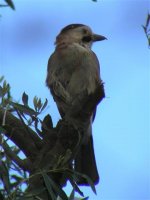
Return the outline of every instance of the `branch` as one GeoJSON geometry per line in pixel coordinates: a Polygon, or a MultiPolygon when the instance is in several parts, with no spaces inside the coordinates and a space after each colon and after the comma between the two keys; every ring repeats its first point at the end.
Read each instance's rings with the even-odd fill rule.
{"type": "Polygon", "coordinates": [[[4,135],[10,139],[23,151],[26,156],[32,160],[34,160],[34,159],[36,155],[39,151],[42,146],[42,142],[41,140],[36,134],[33,130],[28,127],[28,132],[23,126],[23,125],[19,119],[14,116],[8,111],[6,113],[6,115],[5,115],[5,110],[1,108],[0,109],[0,125],[1,123],[2,125],[4,114],[6,117],[5,121],[5,125],[3,127],[5,130],[4,135]]]}
{"type": "MultiPolygon", "coordinates": [[[[5,136],[12,140],[24,153],[26,155],[27,159],[31,161],[31,167],[29,172],[30,176],[29,181],[29,186],[27,192],[31,193],[36,190],[41,190],[41,186],[45,188],[45,184],[41,172],[44,171],[48,172],[50,179],[54,181],[57,185],[64,186],[69,178],[69,176],[65,173],[63,169],[72,167],[72,162],[78,150],[78,146],[84,135],[80,133],[84,130],[77,130],[74,126],[74,124],[69,123],[66,119],[66,117],[59,121],[55,129],[50,126],[44,134],[43,140],[40,139],[33,130],[28,127],[28,130],[24,127],[21,121],[10,113],[11,112],[6,112],[6,119],[4,120],[4,110],[0,108],[0,125],[4,121],[6,125],[1,127],[5,130],[4,132],[5,136]]],[[[71,108],[70,113],[75,113],[71,117],[83,123],[87,123],[91,114],[98,104],[105,96],[104,89],[102,81],[101,83],[97,84],[97,88],[95,92],[89,96],[88,94],[84,94],[80,99],[80,96],[71,108]]],[[[48,197],[47,190],[45,190],[37,196],[46,200],[52,199],[48,197]]],[[[20,166],[24,167],[24,164],[13,155],[9,151],[9,153],[16,162],[20,166]]]]}
{"type": "MultiPolygon", "coordinates": [[[[79,130],[77,130],[73,125],[75,124],[71,124],[66,121],[66,116],[65,119],[60,120],[55,128],[50,131],[46,138],[44,138],[44,145],[39,156],[39,159],[36,160],[36,166],[41,166],[41,168],[52,168],[58,159],[60,157],[64,156],[67,150],[70,149],[72,153],[73,153],[79,141],[80,135],[79,130]],[[49,160],[48,162],[46,161],[49,160]]],[[[89,114],[91,117],[91,114],[97,105],[105,96],[103,84],[102,82],[97,85],[97,88],[93,94],[89,96],[89,95],[84,97],[82,101],[83,102],[79,101],[71,109],[71,111],[74,110],[74,115],[78,117],[84,122],[88,122],[89,118],[89,114]]]]}
{"type": "Polygon", "coordinates": [[[26,171],[28,171],[30,163],[28,162],[30,161],[20,159],[19,155],[18,157],[17,154],[14,152],[13,152],[9,146],[4,140],[2,142],[2,138],[0,135],[0,138],[1,144],[0,144],[3,148],[8,157],[12,160],[21,168],[26,171]]]}
{"type": "MultiPolygon", "coordinates": [[[[35,172],[34,170],[33,174],[38,174],[40,169],[41,170],[49,171],[49,175],[51,179],[59,185],[63,186],[65,185],[68,178],[69,177],[63,176],[66,174],[61,171],[62,169],[72,167],[72,162],[76,154],[76,151],[78,151],[78,146],[80,141],[80,137],[82,137],[82,134],[80,134],[79,130],[75,129],[73,125],[67,122],[66,119],[61,119],[58,123],[56,127],[57,128],[51,129],[51,134],[49,134],[49,139],[48,136],[45,142],[46,142],[38,156],[35,161],[34,166],[35,172]]],[[[74,108],[73,108],[75,112],[75,116],[81,116],[81,120],[86,121],[89,117],[89,113],[93,112],[93,110],[97,105],[105,96],[103,84],[102,82],[97,85],[97,89],[96,90],[91,96],[86,95],[82,102],[77,102],[83,106],[76,104],[74,108]],[[79,105],[81,109],[77,109],[79,105]],[[81,115],[81,111],[82,111],[82,115],[81,115]]],[[[28,191],[29,192],[36,189],[42,187],[40,186],[45,184],[42,182],[41,175],[37,176],[32,176],[32,174],[29,175],[31,176],[28,191]]],[[[38,196],[41,198],[45,198],[46,200],[46,191],[45,191],[38,196]]]]}

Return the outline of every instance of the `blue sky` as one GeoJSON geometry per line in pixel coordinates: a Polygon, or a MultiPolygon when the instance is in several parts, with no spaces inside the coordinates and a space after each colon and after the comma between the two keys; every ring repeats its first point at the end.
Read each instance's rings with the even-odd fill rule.
{"type": "Polygon", "coordinates": [[[98,107],[96,118],[93,125],[93,130],[96,158],[101,180],[97,187],[97,196],[94,195],[89,188],[83,188],[85,195],[89,195],[91,200],[150,200],[150,129],[149,125],[150,121],[150,109],[149,105],[150,97],[150,49],[148,49],[147,41],[141,25],[145,23],[149,7],[148,0],[100,0],[96,3],[89,0],[31,0],[14,1],[16,8],[15,12],[8,8],[0,9],[1,16],[0,21],[0,76],[4,75],[8,82],[11,84],[13,97],[17,100],[21,100],[21,96],[24,91],[30,96],[31,100],[36,95],[44,99],[49,98],[49,106],[43,116],[50,112],[55,125],[60,118],[56,107],[45,85],[46,70],[48,58],[54,49],[54,45],[55,37],[63,27],[71,23],[81,23],[89,25],[95,32],[106,36],[109,40],[97,43],[93,46],[93,50],[97,55],[99,59],[101,67],[101,76],[105,84],[106,97],[98,107]]]}

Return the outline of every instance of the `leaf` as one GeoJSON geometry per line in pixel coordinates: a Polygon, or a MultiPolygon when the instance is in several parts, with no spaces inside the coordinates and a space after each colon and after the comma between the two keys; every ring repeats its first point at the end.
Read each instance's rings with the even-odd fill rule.
{"type": "Polygon", "coordinates": [[[45,188],[43,187],[39,187],[39,188],[31,190],[29,193],[25,193],[24,197],[27,198],[35,196],[37,196],[43,192],[44,190],[45,192],[45,188]]]}
{"type": "Polygon", "coordinates": [[[5,131],[5,129],[4,128],[0,126],[0,133],[4,133],[5,131]]]}
{"type": "Polygon", "coordinates": [[[34,126],[37,133],[41,136],[42,136],[42,133],[38,127],[39,120],[37,119],[39,118],[35,118],[34,121],[34,126]]]}
{"type": "Polygon", "coordinates": [[[16,152],[14,153],[18,155],[19,154],[21,150],[16,146],[13,146],[11,147],[12,151],[16,152]]]}
{"type": "Polygon", "coordinates": [[[75,171],[74,170],[74,174],[80,177],[82,177],[87,180],[88,184],[91,186],[92,191],[96,194],[96,190],[95,186],[93,182],[88,176],[75,171]]]}
{"type": "Polygon", "coordinates": [[[17,182],[21,182],[23,179],[23,178],[14,174],[10,176],[12,177],[11,178],[15,179],[17,182]]]}
{"type": "Polygon", "coordinates": [[[67,196],[60,186],[55,183],[48,175],[47,177],[49,178],[49,182],[50,181],[52,186],[56,193],[57,195],[58,193],[59,197],[63,199],[64,200],[68,200],[68,197],[67,196]]]}
{"type": "Polygon", "coordinates": [[[7,80],[4,80],[3,85],[3,89],[6,90],[7,90],[7,85],[8,85],[6,81],[7,80]]]}
{"type": "Polygon", "coordinates": [[[12,183],[11,184],[11,189],[14,188],[15,188],[21,184],[21,182],[22,184],[24,180],[23,177],[22,177],[15,175],[11,175],[11,180],[14,179],[12,183]]]}
{"type": "Polygon", "coordinates": [[[147,16],[146,25],[147,28],[149,26],[150,20],[150,14],[148,12],[147,16]]]}
{"type": "Polygon", "coordinates": [[[41,99],[36,96],[35,96],[33,100],[34,107],[36,111],[39,111],[40,110],[42,106],[41,99]]]}
{"type": "Polygon", "coordinates": [[[3,86],[0,86],[0,97],[3,97],[10,92],[10,86],[5,80],[3,83],[3,86]]]}
{"type": "Polygon", "coordinates": [[[10,102],[10,103],[13,107],[21,112],[26,114],[30,116],[37,116],[39,113],[28,107],[24,105],[22,105],[18,103],[10,102]]]}
{"type": "Polygon", "coordinates": [[[37,104],[38,111],[40,111],[40,110],[42,106],[41,98],[39,98],[37,104]]]}
{"type": "Polygon", "coordinates": [[[1,76],[0,79],[0,83],[4,80],[4,76],[1,76]]]}
{"type": "Polygon", "coordinates": [[[8,194],[10,193],[10,186],[9,173],[7,168],[4,162],[2,161],[0,161],[0,178],[2,181],[5,189],[8,194]]]}
{"type": "Polygon", "coordinates": [[[60,188],[61,187],[57,185],[45,172],[43,173],[42,173],[45,183],[45,184],[47,187],[47,189],[51,188],[49,192],[49,189],[48,191],[51,196],[51,192],[55,195],[53,191],[54,190],[58,196],[64,200],[68,200],[68,198],[64,191],[60,188]]]}
{"type": "Polygon", "coordinates": [[[83,198],[84,196],[84,194],[80,189],[77,184],[78,178],[79,177],[75,176],[74,171],[68,170],[65,172],[68,177],[69,180],[74,190],[79,193],[83,198]]]}
{"type": "MultiPolygon", "coordinates": [[[[0,4],[0,7],[7,7],[9,5],[4,5],[0,4]]],[[[1,18],[1,14],[0,16],[1,18]]]]}
{"type": "Polygon", "coordinates": [[[33,99],[33,104],[36,111],[41,112],[44,110],[47,105],[48,101],[47,98],[44,103],[44,105],[42,102],[40,97],[39,99],[36,95],[33,99]]]}
{"type": "Polygon", "coordinates": [[[146,32],[146,28],[143,24],[142,26],[143,27],[145,34],[146,32]]]}
{"type": "Polygon", "coordinates": [[[86,197],[81,199],[79,200],[88,200],[89,198],[90,197],[86,197]]]}
{"type": "Polygon", "coordinates": [[[73,200],[74,198],[75,193],[75,189],[73,188],[71,193],[69,197],[69,200],[73,200]]]}
{"type": "Polygon", "coordinates": [[[65,166],[66,163],[68,163],[70,158],[71,158],[72,153],[70,149],[67,149],[64,156],[63,155],[63,160],[61,162],[61,166],[65,166]]]}
{"type": "Polygon", "coordinates": [[[43,120],[44,121],[41,121],[42,126],[42,130],[43,132],[48,131],[53,128],[53,124],[51,116],[49,114],[45,116],[43,120]]]}
{"type": "Polygon", "coordinates": [[[81,191],[76,182],[75,182],[73,177],[72,176],[69,180],[74,190],[79,193],[82,197],[84,197],[84,193],[81,191]]]}
{"type": "Polygon", "coordinates": [[[25,106],[28,106],[28,95],[24,92],[22,96],[22,101],[25,106]]]}
{"type": "Polygon", "coordinates": [[[56,196],[52,189],[51,184],[46,173],[43,172],[42,174],[46,187],[47,190],[49,194],[52,199],[52,200],[56,200],[56,196]]]}
{"type": "Polygon", "coordinates": [[[5,0],[6,3],[14,10],[15,10],[15,7],[12,1],[13,0],[5,0]]]}
{"type": "Polygon", "coordinates": [[[44,110],[48,103],[48,100],[46,99],[41,109],[41,112],[44,110]]]}
{"type": "Polygon", "coordinates": [[[0,199],[3,200],[4,200],[4,196],[2,194],[0,190],[0,199]]]}
{"type": "Polygon", "coordinates": [[[3,89],[0,85],[0,97],[3,97],[3,89]]]}
{"type": "Polygon", "coordinates": [[[33,104],[36,111],[37,109],[37,103],[38,99],[36,95],[33,99],[33,104]]]}

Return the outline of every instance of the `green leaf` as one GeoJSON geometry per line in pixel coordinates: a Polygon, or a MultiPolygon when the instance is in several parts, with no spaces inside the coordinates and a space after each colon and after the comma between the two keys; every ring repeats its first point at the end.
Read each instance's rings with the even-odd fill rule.
{"type": "Polygon", "coordinates": [[[24,105],[22,105],[18,103],[11,102],[10,104],[16,109],[21,112],[30,116],[37,116],[39,113],[28,107],[24,105]]]}
{"type": "MultiPolygon", "coordinates": [[[[11,184],[11,189],[13,189],[14,187],[14,189],[22,184],[24,181],[23,177],[22,177],[15,175],[11,175],[11,180],[14,179],[12,183],[11,184]]],[[[14,170],[15,172],[15,169],[14,170]]],[[[18,171],[17,170],[17,172],[18,172],[18,171]]]]}
{"type": "Polygon", "coordinates": [[[145,34],[146,32],[146,28],[143,24],[142,26],[143,27],[145,34]]]}
{"type": "Polygon", "coordinates": [[[149,47],[150,45],[150,38],[149,36],[148,41],[149,47]]]}
{"type": "Polygon", "coordinates": [[[150,22],[150,14],[148,12],[146,22],[146,27],[148,27],[150,22]]]}
{"type": "Polygon", "coordinates": [[[25,193],[24,198],[28,198],[32,197],[37,196],[42,193],[42,192],[46,190],[44,187],[39,187],[39,188],[31,190],[29,193],[25,193]]]}
{"type": "Polygon", "coordinates": [[[51,116],[49,114],[45,116],[43,120],[44,121],[41,121],[42,126],[42,130],[43,132],[48,131],[53,128],[53,124],[51,116]]]}
{"type": "Polygon", "coordinates": [[[81,200],[88,200],[90,198],[88,197],[84,197],[86,198],[82,198],[81,200]]]}
{"type": "Polygon", "coordinates": [[[40,97],[39,99],[36,95],[33,100],[33,104],[36,111],[41,112],[44,110],[47,105],[48,101],[47,98],[44,103],[44,105],[42,102],[40,97]]]}
{"type": "Polygon", "coordinates": [[[5,0],[6,3],[14,10],[15,10],[15,7],[12,1],[13,0],[5,0]]]}
{"type": "Polygon", "coordinates": [[[5,129],[4,128],[0,126],[0,133],[4,133],[5,131],[5,129]]]}
{"type": "Polygon", "coordinates": [[[22,96],[22,101],[25,106],[28,106],[28,95],[24,92],[22,96]]]}
{"type": "Polygon", "coordinates": [[[74,170],[74,174],[79,177],[84,177],[82,178],[86,179],[92,190],[96,195],[96,190],[95,186],[93,182],[88,176],[75,171],[74,170]]]}
{"type": "Polygon", "coordinates": [[[3,97],[3,89],[0,85],[0,97],[3,97]]]}
{"type": "Polygon", "coordinates": [[[12,151],[16,152],[14,153],[18,155],[19,154],[21,150],[16,146],[13,146],[11,147],[12,151]]]}
{"type": "Polygon", "coordinates": [[[61,189],[61,187],[56,184],[46,173],[41,173],[45,176],[43,176],[46,186],[51,187],[60,198],[64,200],[68,200],[68,198],[64,191],[61,189]]]}
{"type": "Polygon", "coordinates": [[[57,197],[56,196],[52,189],[51,182],[50,184],[49,178],[46,173],[43,172],[42,174],[46,187],[47,190],[49,194],[52,199],[52,200],[56,200],[57,197]]]}
{"type": "Polygon", "coordinates": [[[0,97],[4,97],[7,93],[7,96],[10,92],[10,86],[5,80],[3,83],[3,86],[0,86],[0,97]]]}
{"type": "Polygon", "coordinates": [[[4,76],[1,76],[0,79],[0,83],[4,80],[4,76]]]}
{"type": "Polygon", "coordinates": [[[70,177],[69,180],[74,190],[79,193],[83,198],[84,196],[84,194],[80,189],[74,179],[74,177],[70,177]]]}
{"type": "Polygon", "coordinates": [[[35,96],[33,100],[34,107],[36,111],[39,111],[40,110],[42,106],[41,99],[36,96],[35,96]]]}
{"type": "Polygon", "coordinates": [[[75,195],[75,189],[73,188],[71,193],[69,197],[69,200],[73,200],[75,195]]]}
{"type": "Polygon", "coordinates": [[[48,103],[48,100],[46,99],[41,109],[41,112],[44,110],[48,103]]]}
{"type": "Polygon", "coordinates": [[[34,120],[34,126],[37,133],[41,136],[42,136],[42,133],[38,127],[39,120],[40,119],[36,118],[34,120]]]}
{"type": "Polygon", "coordinates": [[[3,200],[4,200],[4,197],[0,191],[0,199],[3,200]]]}
{"type": "Polygon", "coordinates": [[[10,176],[12,177],[11,178],[15,179],[17,182],[21,182],[23,179],[23,178],[14,174],[10,176]]]}
{"type": "MultiPolygon", "coordinates": [[[[8,5],[4,5],[0,4],[0,7],[8,7],[8,5]]],[[[0,16],[1,18],[1,14],[0,16]]]]}
{"type": "Polygon", "coordinates": [[[38,99],[36,95],[33,99],[33,104],[36,111],[37,109],[37,103],[38,99]]]}
{"type": "Polygon", "coordinates": [[[68,200],[68,198],[64,191],[62,190],[60,186],[55,183],[49,176],[46,177],[48,177],[51,184],[53,188],[57,195],[58,193],[59,197],[63,199],[64,200],[68,200]]]}
{"type": "Polygon", "coordinates": [[[10,186],[9,173],[7,168],[4,162],[2,161],[0,161],[0,178],[2,181],[5,189],[8,194],[10,193],[10,186]]]}
{"type": "Polygon", "coordinates": [[[37,104],[38,111],[40,111],[40,110],[42,106],[41,98],[39,98],[37,104]]]}

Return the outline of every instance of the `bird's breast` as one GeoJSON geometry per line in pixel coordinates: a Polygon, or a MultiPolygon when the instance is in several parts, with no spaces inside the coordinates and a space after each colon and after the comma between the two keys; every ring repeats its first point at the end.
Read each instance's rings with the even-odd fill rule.
{"type": "Polygon", "coordinates": [[[85,91],[89,94],[93,93],[95,90],[99,77],[99,67],[94,53],[89,49],[87,49],[78,44],[70,44],[60,48],[56,48],[56,49],[53,55],[50,59],[50,64],[49,68],[51,69],[51,73],[53,76],[53,80],[57,81],[62,84],[65,89],[72,98],[73,98],[77,95],[79,95],[85,91]]]}

